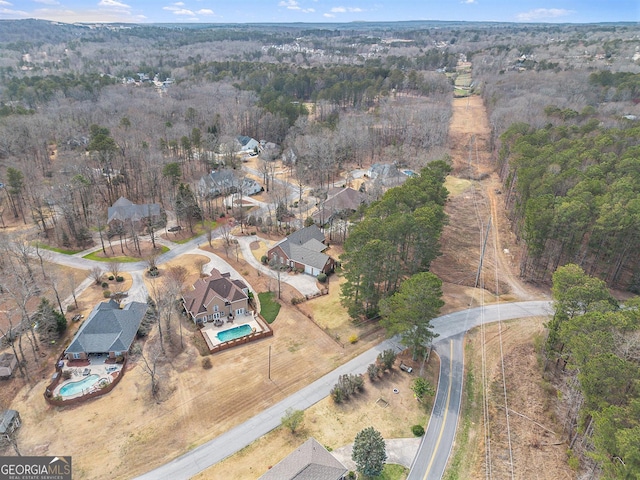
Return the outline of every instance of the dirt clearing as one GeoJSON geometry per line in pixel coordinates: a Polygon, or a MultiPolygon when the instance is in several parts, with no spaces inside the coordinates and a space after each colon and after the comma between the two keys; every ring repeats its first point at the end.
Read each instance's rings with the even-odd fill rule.
{"type": "Polygon", "coordinates": [[[516,479],[556,480],[575,478],[575,473],[566,464],[567,445],[560,434],[562,427],[557,422],[554,415],[554,402],[558,399],[555,389],[542,379],[535,346],[543,335],[546,318],[541,317],[502,323],[502,345],[504,360],[511,446],[510,455],[500,353],[500,326],[495,323],[484,328],[488,408],[489,416],[487,435],[483,418],[482,355],[482,333],[480,327],[467,334],[465,352],[467,392],[463,409],[468,415],[465,421],[460,423],[453,463],[457,467],[444,478],[461,478],[478,479],[485,478],[490,468],[491,478],[511,478],[511,458],[513,458],[513,474],[516,479]]]}

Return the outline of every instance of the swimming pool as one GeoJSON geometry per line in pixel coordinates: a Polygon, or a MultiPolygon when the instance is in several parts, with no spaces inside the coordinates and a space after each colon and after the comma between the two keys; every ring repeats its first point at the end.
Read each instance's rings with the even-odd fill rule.
{"type": "Polygon", "coordinates": [[[236,339],[247,335],[252,332],[252,327],[247,324],[237,326],[227,330],[222,331],[217,333],[216,336],[221,342],[224,342],[236,339]]]}
{"type": "Polygon", "coordinates": [[[99,380],[99,375],[94,374],[88,376],[82,380],[77,382],[73,382],[66,384],[60,388],[59,393],[62,396],[70,396],[75,395],[89,389],[92,386],[99,380]]]}

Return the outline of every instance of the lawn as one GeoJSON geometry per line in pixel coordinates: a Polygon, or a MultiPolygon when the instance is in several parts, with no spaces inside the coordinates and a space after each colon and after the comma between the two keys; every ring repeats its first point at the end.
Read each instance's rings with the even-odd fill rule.
{"type": "Polygon", "coordinates": [[[185,238],[182,236],[191,233],[184,229],[180,233],[180,234],[172,238],[166,237],[171,241],[178,244],[182,244],[186,243],[192,239],[206,233],[208,229],[214,230],[218,227],[218,223],[215,221],[207,221],[203,222],[199,222],[193,226],[193,233],[185,238]]]}
{"type": "Polygon", "coordinates": [[[64,249],[47,245],[43,243],[39,242],[35,242],[34,245],[35,246],[41,249],[52,251],[59,253],[68,255],[72,255],[81,251],[83,250],[78,250],[64,249]]]}
{"type": "MultiPolygon", "coordinates": [[[[113,262],[130,263],[137,262],[143,260],[142,258],[133,257],[129,256],[124,256],[104,257],[102,252],[99,250],[88,254],[82,257],[87,259],[92,260],[104,262],[113,262]]],[[[162,245],[156,249],[159,250],[159,254],[163,254],[170,250],[167,246],[162,245]]]]}
{"type": "Polygon", "coordinates": [[[263,292],[258,294],[259,299],[261,307],[261,311],[260,313],[265,320],[270,324],[275,320],[280,310],[281,306],[274,297],[274,292],[263,292]]]}

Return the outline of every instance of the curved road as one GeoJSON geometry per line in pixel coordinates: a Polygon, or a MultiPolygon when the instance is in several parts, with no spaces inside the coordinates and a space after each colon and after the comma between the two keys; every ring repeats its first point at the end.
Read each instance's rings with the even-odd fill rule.
{"type": "MultiPolygon", "coordinates": [[[[440,357],[440,378],[432,415],[409,474],[409,479],[440,479],[445,469],[455,436],[461,399],[464,363],[462,343],[465,332],[481,323],[551,314],[551,301],[532,301],[505,304],[498,304],[461,311],[439,317],[432,321],[435,332],[439,334],[435,347],[440,357]]],[[[172,461],[139,477],[140,480],[164,480],[187,479],[230,456],[280,425],[282,416],[288,408],[304,410],[326,397],[340,375],[363,373],[370,363],[374,362],[380,352],[390,348],[400,349],[395,339],[388,339],[254,417],[195,449],[172,461]]]]}

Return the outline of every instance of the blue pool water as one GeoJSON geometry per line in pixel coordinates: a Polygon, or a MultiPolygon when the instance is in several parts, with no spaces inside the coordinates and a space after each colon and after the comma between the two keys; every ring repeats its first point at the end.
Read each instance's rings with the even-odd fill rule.
{"type": "Polygon", "coordinates": [[[62,396],[71,396],[80,393],[84,390],[89,389],[92,385],[96,383],[100,376],[95,374],[88,376],[82,380],[77,382],[72,382],[65,385],[60,388],[59,393],[62,396]]]}
{"type": "Polygon", "coordinates": [[[246,324],[237,326],[230,329],[219,332],[216,335],[218,339],[222,342],[233,340],[247,335],[251,333],[252,329],[250,325],[246,324]]]}

